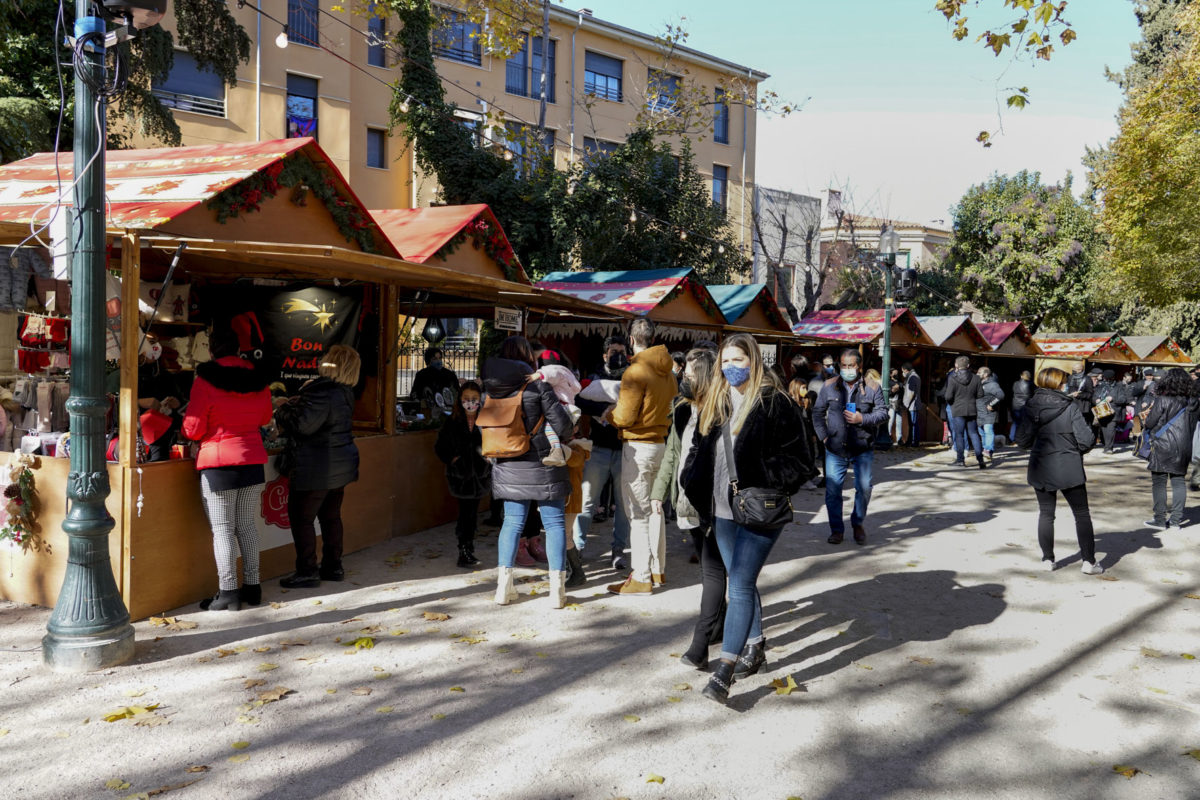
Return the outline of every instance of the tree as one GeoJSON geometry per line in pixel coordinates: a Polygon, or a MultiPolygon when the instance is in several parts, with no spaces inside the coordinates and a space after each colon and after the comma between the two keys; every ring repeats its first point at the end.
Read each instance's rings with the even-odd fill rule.
{"type": "Polygon", "coordinates": [[[1176,18],[1184,45],[1166,54],[1155,76],[1141,86],[1133,87],[1118,117],[1119,131],[1096,177],[1102,196],[1101,221],[1111,243],[1109,258],[1111,283],[1116,290],[1129,292],[1142,301],[1159,304],[1200,298],[1200,155],[1200,134],[1195,125],[1200,104],[1200,8],[1192,3],[1179,9],[1176,18]]]}
{"type": "Polygon", "coordinates": [[[1021,318],[1034,333],[1044,325],[1078,330],[1088,325],[1093,267],[1103,244],[1090,211],[1073,196],[1071,174],[1058,186],[1043,185],[1040,174],[1023,171],[1013,176],[996,176],[968,190],[954,210],[954,230],[941,268],[961,280],[961,297],[975,304],[988,318],[1021,318]]]}
{"type": "MultiPolygon", "coordinates": [[[[59,19],[60,4],[54,0],[25,0],[0,3],[0,158],[7,161],[52,148],[61,110],[62,126],[57,145],[64,150],[71,147],[75,122],[74,81],[70,50],[62,45],[62,37],[73,28],[74,14],[66,13],[59,19]],[[61,71],[61,94],[57,65],[66,65],[61,71]]],[[[115,106],[109,106],[110,148],[126,146],[133,135],[141,134],[169,145],[179,145],[180,133],[170,110],[151,94],[153,84],[166,79],[173,63],[174,36],[157,26],[141,32],[135,40],[118,46],[127,61],[128,81],[115,106]]],[[[224,0],[193,0],[174,4],[180,41],[201,67],[218,74],[227,85],[235,85],[237,64],[249,60],[250,39],[233,18],[224,0]]]]}
{"type": "Polygon", "coordinates": [[[817,309],[828,273],[822,269],[819,258],[814,257],[819,237],[821,203],[818,198],[757,186],[752,220],[756,263],[760,254],[765,262],[763,274],[755,274],[755,280],[765,279],[768,284],[777,287],[776,300],[787,311],[794,325],[817,309]],[[801,286],[795,285],[798,268],[803,277],[801,286]],[[796,301],[802,302],[802,309],[797,310],[796,301]]]}
{"type": "Polygon", "coordinates": [[[1142,304],[1134,300],[1126,300],[1105,327],[1132,336],[1149,335],[1166,335],[1176,340],[1193,359],[1200,358],[1200,300],[1180,301],[1169,305],[1155,307],[1142,304]]]}

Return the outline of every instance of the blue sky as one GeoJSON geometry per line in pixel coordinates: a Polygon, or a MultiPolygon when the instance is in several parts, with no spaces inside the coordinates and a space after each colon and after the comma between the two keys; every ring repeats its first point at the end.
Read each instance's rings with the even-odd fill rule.
{"type": "Polygon", "coordinates": [[[1040,170],[1051,183],[1073,170],[1077,189],[1085,184],[1080,158],[1086,146],[1101,144],[1115,133],[1114,116],[1122,99],[1118,88],[1104,78],[1105,65],[1119,71],[1129,60],[1129,45],[1139,37],[1130,0],[1069,0],[1068,14],[1080,38],[1037,66],[996,58],[973,40],[975,34],[1011,19],[998,0],[984,0],[985,7],[971,10],[972,36],[962,43],[952,40],[946,21],[927,0],[585,0],[596,16],[653,34],[684,17],[690,46],[772,74],[766,86],[788,100],[808,100],[802,111],[784,119],[759,118],[757,181],[767,186],[823,196],[825,188],[842,188],[860,213],[923,221],[947,217],[951,205],[973,184],[995,172],[1010,173],[1025,168],[1040,170]],[[1010,86],[1028,86],[1032,103],[1024,110],[996,114],[1010,86]],[[994,130],[1002,123],[1004,131],[986,151],[973,140],[980,130],[994,130]]]}

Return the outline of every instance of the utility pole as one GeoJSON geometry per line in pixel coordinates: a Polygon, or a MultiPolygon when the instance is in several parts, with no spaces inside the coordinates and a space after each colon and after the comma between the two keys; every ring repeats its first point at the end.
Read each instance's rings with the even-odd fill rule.
{"type": "Polygon", "coordinates": [[[70,507],[62,527],[68,538],[67,571],[42,644],[44,662],[53,670],[67,672],[94,671],[122,663],[134,655],[134,631],[113,574],[109,558],[108,536],[115,524],[104,503],[110,491],[104,448],[105,420],[108,404],[103,387],[105,364],[104,320],[106,256],[105,203],[105,100],[98,88],[106,86],[105,47],[107,24],[93,0],[76,0],[75,38],[77,42],[75,96],[73,233],[71,370],[69,399],[70,469],[67,494],[70,507]]]}
{"type": "MultiPolygon", "coordinates": [[[[877,254],[877,260],[884,273],[884,282],[885,290],[884,297],[882,347],[882,367],[880,379],[882,396],[882,400],[890,410],[891,335],[894,309],[894,301],[893,274],[899,242],[899,236],[889,224],[881,234],[877,254]]],[[[887,445],[890,449],[892,443],[890,431],[887,431],[887,445]]]]}

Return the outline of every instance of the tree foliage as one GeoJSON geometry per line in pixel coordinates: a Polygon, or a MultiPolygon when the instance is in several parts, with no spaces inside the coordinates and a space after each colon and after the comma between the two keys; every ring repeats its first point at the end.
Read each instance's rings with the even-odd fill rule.
{"type": "Polygon", "coordinates": [[[1200,113],[1200,36],[1200,7],[1190,4],[1181,8],[1176,17],[1185,45],[1166,54],[1155,76],[1140,86],[1133,86],[1119,116],[1119,131],[1095,178],[1103,196],[1101,220],[1111,242],[1109,258],[1114,286],[1148,303],[1164,304],[1200,298],[1200,138],[1195,121],[1200,113]]]}
{"type": "Polygon", "coordinates": [[[1148,306],[1133,300],[1127,300],[1120,307],[1106,326],[1123,334],[1133,336],[1148,335],[1166,335],[1176,340],[1193,359],[1200,359],[1200,300],[1185,300],[1162,306],[1148,306]]]}
{"type": "Polygon", "coordinates": [[[1070,174],[1060,186],[1043,185],[1040,174],[1023,171],[1013,176],[994,176],[982,185],[971,187],[954,209],[953,234],[941,268],[960,279],[960,294],[991,318],[1022,318],[1033,332],[1045,324],[1055,328],[1079,330],[1088,328],[1093,267],[1103,244],[1090,211],[1073,196],[1070,174]]]}

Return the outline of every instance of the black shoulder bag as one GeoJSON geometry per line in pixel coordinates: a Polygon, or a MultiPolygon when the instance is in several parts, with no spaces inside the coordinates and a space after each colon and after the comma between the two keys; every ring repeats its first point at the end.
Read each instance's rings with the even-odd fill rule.
{"type": "Polygon", "coordinates": [[[784,526],[792,521],[793,511],[789,495],[776,489],[758,488],[739,489],[738,477],[734,459],[733,443],[727,427],[723,425],[722,432],[730,482],[730,505],[734,520],[737,524],[753,530],[773,530],[784,526]]]}

